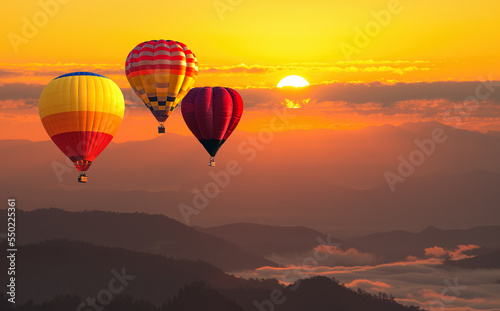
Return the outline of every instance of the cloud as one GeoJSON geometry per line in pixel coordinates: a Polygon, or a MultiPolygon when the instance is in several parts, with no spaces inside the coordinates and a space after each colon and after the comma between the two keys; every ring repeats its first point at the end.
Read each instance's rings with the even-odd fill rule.
{"type": "Polygon", "coordinates": [[[311,264],[311,258],[314,258],[312,265],[331,266],[349,266],[372,265],[381,261],[382,259],[371,253],[365,253],[353,248],[351,248],[344,250],[336,246],[324,245],[319,245],[311,250],[295,256],[282,256],[274,254],[267,258],[273,261],[285,265],[298,266],[311,264]]]}
{"type": "Polygon", "coordinates": [[[0,78],[9,77],[21,76],[22,74],[23,73],[7,70],[0,70],[0,78]]]}
{"type": "Polygon", "coordinates": [[[344,102],[352,104],[358,104],[375,103],[380,104],[384,107],[396,107],[401,108],[424,103],[428,108],[432,108],[438,102],[461,102],[465,99],[471,96],[475,96],[478,87],[482,93],[488,90],[487,86],[495,90],[489,95],[488,100],[496,103],[500,102],[500,91],[494,91],[500,88],[500,81],[493,81],[485,86],[484,82],[478,81],[459,82],[447,81],[445,82],[431,82],[384,84],[379,82],[369,83],[333,83],[316,85],[312,85],[306,88],[296,89],[286,89],[270,88],[264,89],[250,88],[238,90],[247,101],[254,104],[258,103],[279,102],[285,98],[296,97],[310,98],[318,103],[327,102],[344,102]]]}
{"type": "Polygon", "coordinates": [[[452,260],[459,260],[472,257],[471,255],[467,255],[466,252],[472,250],[480,248],[481,247],[477,245],[470,244],[468,245],[458,245],[455,250],[448,250],[444,248],[436,246],[425,249],[425,255],[429,257],[440,258],[444,258],[452,260]]]}
{"type": "Polygon", "coordinates": [[[418,67],[425,63],[420,62],[400,61],[382,61],[378,62],[374,61],[367,61],[361,62],[356,62],[313,63],[296,63],[281,65],[248,65],[244,64],[225,66],[200,66],[200,73],[205,74],[222,74],[226,75],[245,74],[266,74],[274,72],[280,72],[284,71],[289,72],[332,72],[339,73],[344,72],[348,73],[365,72],[389,72],[402,75],[407,72],[416,71],[427,71],[431,69],[427,67],[418,67]]]}
{"type": "Polygon", "coordinates": [[[14,100],[25,99],[23,100],[32,99],[38,99],[43,89],[43,85],[34,84],[14,83],[0,85],[0,100],[14,100]]]}
{"type": "Polygon", "coordinates": [[[448,254],[448,251],[441,247],[435,246],[434,247],[428,248],[425,249],[425,254],[426,256],[430,256],[438,258],[443,257],[448,254]]]}
{"type": "Polygon", "coordinates": [[[459,245],[457,249],[454,251],[450,251],[449,254],[451,260],[459,260],[472,257],[473,256],[465,254],[465,252],[476,249],[481,248],[477,245],[469,244],[471,245],[459,245]]]}
{"type": "MultiPolygon", "coordinates": [[[[293,276],[303,278],[319,275],[333,277],[351,288],[359,287],[371,293],[384,292],[394,295],[399,303],[410,305],[417,305],[428,310],[455,311],[460,310],[474,311],[478,310],[500,311],[500,298],[499,285],[495,284],[500,278],[500,269],[478,270],[459,269],[449,270],[440,268],[442,260],[433,258],[415,260],[367,266],[341,267],[325,266],[321,265],[316,267],[311,266],[264,267],[251,271],[241,272],[237,275],[248,277],[273,277],[290,282],[293,276]]],[[[461,251],[473,248],[470,246],[458,247],[461,251]]]]}
{"type": "Polygon", "coordinates": [[[9,99],[11,100],[0,100],[0,110],[19,111],[29,109],[34,109],[39,106],[38,105],[38,100],[36,99],[21,99],[15,100],[9,99]]]}
{"type": "MultiPolygon", "coordinates": [[[[229,76],[268,75],[272,73],[279,74],[284,73],[292,73],[308,75],[335,73],[380,73],[402,75],[409,72],[422,71],[428,71],[433,64],[426,61],[381,61],[368,60],[364,61],[340,61],[327,63],[313,62],[292,63],[276,65],[250,64],[222,65],[205,65],[198,67],[202,76],[229,76]]],[[[99,64],[77,63],[22,63],[16,64],[0,63],[0,80],[17,77],[16,82],[21,82],[21,79],[31,79],[39,77],[53,78],[65,73],[73,71],[90,71],[106,75],[117,75],[124,76],[124,64],[99,64]]]]}
{"type": "Polygon", "coordinates": [[[0,63],[0,84],[12,83],[29,84],[40,84],[44,85],[56,77],[69,72],[86,71],[93,72],[107,76],[111,76],[120,83],[126,81],[124,73],[124,69],[122,64],[97,64],[75,63],[30,63],[14,64],[0,63]]]}
{"type": "Polygon", "coordinates": [[[272,66],[252,65],[238,64],[240,65],[226,66],[205,67],[201,66],[199,69],[200,73],[207,74],[222,74],[220,73],[229,74],[263,74],[268,73],[273,71],[282,70],[283,68],[279,66],[272,66]]]}
{"type": "MultiPolygon", "coordinates": [[[[358,124],[373,123],[385,118],[384,122],[390,122],[401,123],[417,119],[427,121],[436,120],[447,124],[454,123],[455,118],[459,117],[463,121],[465,127],[470,126],[474,129],[484,130],[489,125],[495,128],[500,127],[500,91],[495,91],[489,95],[488,100],[479,102],[479,108],[471,112],[467,110],[471,102],[466,103],[462,102],[469,96],[476,94],[476,88],[481,87],[481,93],[489,88],[495,90],[500,88],[500,81],[494,81],[486,85],[480,81],[458,82],[449,81],[447,82],[405,83],[388,84],[378,83],[335,83],[314,85],[304,88],[247,88],[237,89],[243,98],[246,112],[259,111],[266,113],[273,109],[288,106],[301,109],[294,109],[294,114],[300,117],[316,117],[323,118],[323,127],[329,124],[338,124],[340,118],[356,119],[358,124]],[[376,118],[368,121],[367,117],[376,118]],[[332,117],[337,120],[331,122],[332,117]]],[[[0,100],[19,100],[38,99],[44,84],[30,84],[17,82],[0,84],[0,100]]],[[[128,107],[142,107],[142,103],[129,86],[123,86],[122,90],[128,107]]]]}
{"type": "Polygon", "coordinates": [[[369,67],[360,69],[360,71],[371,72],[391,72],[396,73],[401,75],[407,72],[423,70],[421,71],[428,71],[431,69],[426,67],[422,68],[419,68],[415,66],[411,66],[399,68],[397,68],[389,66],[379,66],[377,67],[369,67]]]}
{"type": "MultiPolygon", "coordinates": [[[[38,100],[45,85],[37,84],[13,83],[0,85],[0,108],[15,108],[15,106],[22,107],[27,105],[30,106],[37,106],[38,100]]],[[[131,88],[121,88],[126,104],[130,106],[141,106],[144,104],[131,88]]]]}
{"type": "MultiPolygon", "coordinates": [[[[311,97],[321,101],[344,101],[352,103],[359,104],[370,102],[380,103],[386,106],[404,101],[417,100],[424,100],[443,99],[458,102],[462,101],[469,96],[475,95],[477,87],[483,85],[481,81],[459,82],[444,82],[399,83],[394,84],[370,83],[366,84],[362,83],[358,83],[344,84],[338,83],[323,85],[311,88],[311,97]]],[[[495,92],[491,95],[491,99],[500,100],[500,92],[495,92]]],[[[498,88],[500,87],[500,81],[493,81],[493,85],[498,88]]]]}
{"type": "Polygon", "coordinates": [[[359,288],[369,288],[378,291],[386,290],[393,287],[391,285],[383,282],[377,281],[373,281],[365,279],[358,279],[344,285],[348,287],[356,289],[359,288]]]}
{"type": "Polygon", "coordinates": [[[411,64],[428,64],[432,62],[425,60],[418,60],[414,61],[406,60],[383,60],[377,61],[373,60],[369,59],[371,60],[356,60],[340,61],[336,62],[336,64],[341,65],[376,65],[374,64],[383,65],[393,65],[406,64],[404,65],[411,64]]]}
{"type": "MultiPolygon", "coordinates": [[[[382,122],[396,124],[412,121],[436,121],[451,125],[461,125],[465,128],[483,131],[500,128],[500,81],[493,81],[485,86],[482,81],[458,82],[448,82],[410,83],[385,84],[381,83],[335,83],[311,86],[297,89],[259,88],[238,89],[244,100],[247,111],[267,111],[286,106],[290,106],[289,102],[302,103],[307,100],[307,104],[300,104],[301,108],[293,111],[295,115],[301,118],[314,117],[326,120],[333,120],[329,124],[337,124],[342,120],[357,120],[362,123],[382,122]],[[483,93],[489,86],[494,92],[488,94],[488,98],[475,103],[471,100],[471,96],[475,96],[478,86],[483,93]],[[470,111],[470,107],[475,105],[477,109],[470,111]]],[[[294,108],[299,105],[292,105],[294,108]]]]}
{"type": "Polygon", "coordinates": [[[330,266],[341,265],[339,266],[358,265],[373,265],[381,260],[375,255],[371,253],[365,253],[353,248],[350,248],[346,250],[343,250],[338,247],[325,245],[319,245],[313,249],[321,256],[319,257],[328,256],[328,258],[324,263],[330,266]]]}

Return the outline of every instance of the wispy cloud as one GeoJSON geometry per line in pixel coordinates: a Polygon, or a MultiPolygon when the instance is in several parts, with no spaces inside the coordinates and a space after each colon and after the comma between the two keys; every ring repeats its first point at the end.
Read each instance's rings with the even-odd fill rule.
{"type": "Polygon", "coordinates": [[[444,258],[452,260],[459,260],[472,257],[472,255],[468,255],[467,252],[475,249],[479,249],[481,247],[477,245],[469,244],[471,245],[458,245],[457,249],[451,250],[436,246],[425,249],[425,255],[437,258],[444,258]]]}
{"type": "Polygon", "coordinates": [[[316,253],[318,257],[327,258],[320,262],[324,265],[330,266],[353,265],[373,265],[381,261],[379,257],[371,253],[363,252],[353,248],[351,248],[344,250],[336,246],[322,245],[318,245],[317,247],[307,252],[293,256],[283,256],[273,255],[269,257],[270,260],[285,265],[300,265],[304,258],[313,257],[316,253]]]}
{"type": "Polygon", "coordinates": [[[23,100],[38,99],[42,91],[44,86],[39,84],[10,83],[8,84],[0,85],[0,100],[23,100]]]}
{"type": "MultiPolygon", "coordinates": [[[[478,81],[460,82],[401,83],[392,84],[374,83],[335,83],[310,86],[306,88],[296,89],[264,88],[250,88],[238,89],[244,100],[246,109],[268,109],[286,105],[288,101],[304,103],[296,113],[310,115],[343,113],[364,116],[374,115],[393,116],[400,116],[405,115],[429,119],[434,118],[442,121],[443,114],[454,103],[462,103],[465,98],[475,93],[476,87],[482,83],[478,81]]],[[[30,84],[16,82],[0,84],[0,100],[23,100],[38,99],[44,86],[43,84],[35,83],[30,84]]],[[[480,108],[474,111],[469,118],[471,122],[483,119],[493,122],[500,122],[500,92],[493,92],[489,98],[481,103],[480,108]]],[[[140,106],[141,102],[129,87],[124,86],[122,90],[128,103],[135,106],[140,106]]],[[[492,81],[492,85],[500,87],[500,81],[492,81]]],[[[13,104],[9,102],[0,104],[1,105],[13,104]]],[[[114,70],[107,68],[110,72],[114,70]]]]}
{"type": "Polygon", "coordinates": [[[377,281],[373,281],[365,279],[358,279],[344,285],[348,287],[356,289],[359,288],[370,288],[371,290],[380,291],[386,291],[392,287],[391,285],[383,282],[377,281]]]}
{"type": "MultiPolygon", "coordinates": [[[[297,118],[287,129],[296,128],[306,129],[311,128],[361,128],[370,125],[393,124],[421,121],[437,121],[454,126],[454,118],[460,116],[462,121],[460,128],[484,131],[500,129],[500,92],[492,92],[488,98],[480,102],[478,108],[473,111],[466,111],[464,99],[476,93],[478,85],[483,85],[481,81],[443,81],[437,82],[402,83],[391,84],[378,82],[370,83],[341,83],[337,82],[314,85],[304,88],[281,89],[276,87],[237,88],[244,101],[247,120],[264,120],[274,108],[292,107],[297,118]],[[467,112],[467,118],[461,117],[467,112]]],[[[21,115],[28,109],[35,106],[43,88],[53,77],[46,77],[34,70],[32,74],[36,82],[0,82],[0,109],[9,109],[9,114],[16,114],[14,105],[18,107],[17,114],[21,115]]],[[[127,107],[141,109],[144,105],[124,80],[121,86],[127,107]]],[[[500,81],[490,81],[488,87],[500,88],[500,81]]],[[[108,70],[113,73],[115,69],[102,66],[101,74],[108,70]]],[[[56,73],[60,68],[50,73],[56,73]]]]}
{"type": "Polygon", "coordinates": [[[24,63],[16,64],[0,63],[0,85],[10,83],[39,84],[45,84],[56,77],[69,72],[80,71],[88,71],[97,73],[108,76],[113,76],[114,80],[118,79],[118,80],[122,85],[126,80],[124,73],[123,65],[117,64],[97,64],[75,63],[24,63]]]}
{"type": "MultiPolygon", "coordinates": [[[[364,73],[368,74],[375,73],[402,75],[409,72],[428,71],[432,69],[435,64],[424,61],[378,61],[369,60],[365,61],[354,61],[350,62],[340,61],[329,63],[310,62],[302,63],[293,63],[277,65],[249,64],[221,65],[214,65],[200,64],[198,79],[230,77],[244,77],[255,76],[254,83],[240,82],[240,85],[253,86],[264,86],[257,81],[267,81],[270,75],[277,75],[273,79],[281,75],[293,74],[302,74],[307,76],[328,75],[343,73],[353,74],[358,73],[364,73]]],[[[71,71],[90,71],[105,75],[113,76],[122,87],[126,86],[123,64],[98,64],[76,63],[20,63],[16,64],[0,63],[0,83],[22,82],[27,83],[47,83],[50,79],[71,71]]],[[[273,86],[278,82],[272,82],[273,86]]]]}
{"type": "Polygon", "coordinates": [[[315,62],[309,63],[294,63],[282,65],[250,65],[242,64],[227,66],[200,66],[200,73],[205,74],[223,74],[227,75],[248,74],[266,74],[274,72],[326,72],[335,73],[346,72],[350,73],[363,72],[390,72],[400,74],[412,71],[426,71],[431,70],[428,66],[430,62],[422,61],[377,61],[369,60],[367,61],[341,61],[330,63],[319,63],[315,62]]]}

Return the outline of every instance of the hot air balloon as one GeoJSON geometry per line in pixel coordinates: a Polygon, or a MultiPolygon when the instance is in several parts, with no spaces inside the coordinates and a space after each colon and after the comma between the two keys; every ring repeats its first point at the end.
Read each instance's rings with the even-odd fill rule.
{"type": "Polygon", "coordinates": [[[80,171],[79,182],[87,182],[86,172],[94,160],[106,147],[116,133],[122,121],[125,107],[123,95],[120,89],[113,81],[106,77],[98,74],[87,72],[74,72],[59,76],[46,85],[41,94],[39,101],[39,114],[44,127],[50,137],[61,151],[73,162],[76,168],[80,171]]]}
{"type": "Polygon", "coordinates": [[[188,127],[194,135],[200,142],[211,156],[209,166],[215,166],[215,156],[222,145],[229,137],[235,129],[241,118],[243,111],[243,102],[241,96],[234,90],[230,88],[217,87],[192,88],[182,101],[181,109],[183,117],[188,127]]]}
{"type": "Polygon", "coordinates": [[[180,42],[168,40],[152,40],[138,44],[129,54],[126,60],[125,69],[127,78],[131,86],[144,103],[150,110],[159,123],[158,133],[165,133],[165,129],[163,124],[171,113],[193,85],[198,72],[198,67],[197,60],[194,54],[187,46],[180,42]]]}

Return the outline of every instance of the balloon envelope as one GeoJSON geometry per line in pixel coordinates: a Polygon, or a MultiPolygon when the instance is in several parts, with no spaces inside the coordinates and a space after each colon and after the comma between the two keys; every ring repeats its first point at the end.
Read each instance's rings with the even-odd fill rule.
{"type": "Polygon", "coordinates": [[[241,118],[243,111],[243,101],[240,95],[234,90],[230,88],[217,87],[192,88],[182,101],[181,109],[183,117],[188,127],[194,135],[200,142],[211,156],[214,157],[222,145],[229,137],[235,129],[241,118]]]}
{"type": "Polygon", "coordinates": [[[117,85],[111,80],[104,76],[88,72],[75,72],[59,76],[46,85],[41,94],[39,101],[39,114],[44,127],[50,137],[59,148],[74,164],[79,171],[86,171],[94,160],[110,142],[117,131],[122,121],[125,108],[123,94],[117,85]]]}
{"type": "Polygon", "coordinates": [[[164,122],[193,85],[198,72],[198,66],[196,58],[193,52],[183,43],[169,40],[152,40],[138,44],[129,54],[126,60],[125,69],[127,78],[131,86],[144,103],[150,110],[158,122],[164,122]]]}

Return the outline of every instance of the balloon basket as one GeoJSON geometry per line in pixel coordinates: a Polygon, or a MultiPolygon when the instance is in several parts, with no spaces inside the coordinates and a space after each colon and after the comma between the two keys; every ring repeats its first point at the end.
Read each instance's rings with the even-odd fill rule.
{"type": "Polygon", "coordinates": [[[209,162],[209,166],[211,167],[215,167],[215,158],[213,157],[211,157],[209,162]]]}
{"type": "Polygon", "coordinates": [[[163,124],[160,124],[158,127],[158,133],[165,133],[165,128],[163,124]]]}
{"type": "Polygon", "coordinates": [[[86,175],[84,174],[86,173],[82,173],[78,178],[78,182],[81,183],[87,183],[88,180],[86,175]]]}

